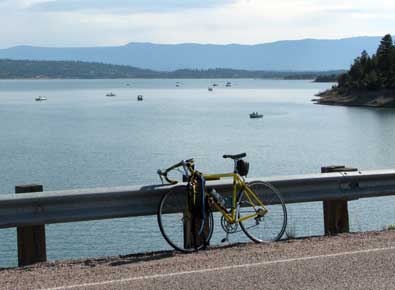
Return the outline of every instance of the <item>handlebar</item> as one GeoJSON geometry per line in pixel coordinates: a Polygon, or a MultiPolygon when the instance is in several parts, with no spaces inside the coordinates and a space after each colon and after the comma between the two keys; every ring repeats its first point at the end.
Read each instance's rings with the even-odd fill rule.
{"type": "Polygon", "coordinates": [[[186,176],[188,173],[187,169],[189,170],[189,174],[191,172],[191,168],[193,165],[193,161],[195,161],[191,158],[192,159],[184,160],[183,160],[171,166],[163,171],[159,169],[158,168],[157,173],[162,181],[163,182],[162,176],[169,184],[170,184],[174,185],[178,183],[178,181],[168,178],[167,174],[171,171],[179,167],[183,166],[186,176]]]}

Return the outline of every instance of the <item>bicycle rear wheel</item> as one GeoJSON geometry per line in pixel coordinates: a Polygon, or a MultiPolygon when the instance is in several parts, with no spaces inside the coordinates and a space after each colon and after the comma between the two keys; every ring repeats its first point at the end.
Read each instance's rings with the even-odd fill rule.
{"type": "Polygon", "coordinates": [[[255,200],[253,196],[246,191],[242,191],[238,199],[240,204],[239,219],[262,212],[263,214],[245,220],[240,222],[241,230],[252,240],[257,243],[280,240],[285,231],[287,222],[287,214],[286,207],[278,190],[274,187],[271,184],[259,181],[255,181],[248,184],[247,186],[254,192],[256,196],[265,207],[259,206],[259,202],[255,200]],[[263,213],[266,208],[267,212],[263,213]]]}
{"type": "Polygon", "coordinates": [[[213,231],[213,216],[211,211],[208,211],[203,225],[204,229],[200,234],[191,235],[185,234],[192,232],[198,233],[202,225],[202,221],[195,222],[188,210],[188,198],[186,186],[178,186],[173,188],[163,195],[159,204],[157,215],[159,227],[162,234],[166,241],[175,249],[184,252],[190,252],[201,249],[210,241],[213,231]],[[194,225],[197,229],[191,229],[194,225]],[[205,238],[206,242],[202,242],[205,238]]]}

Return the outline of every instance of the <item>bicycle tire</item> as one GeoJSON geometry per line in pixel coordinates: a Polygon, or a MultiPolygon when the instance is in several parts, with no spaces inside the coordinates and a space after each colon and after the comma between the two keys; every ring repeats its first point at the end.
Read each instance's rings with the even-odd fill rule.
{"type": "MultiPolygon", "coordinates": [[[[214,222],[213,219],[213,215],[211,211],[208,212],[208,217],[205,219],[209,222],[205,225],[206,229],[205,232],[207,233],[206,238],[206,242],[196,247],[195,245],[190,246],[186,246],[184,238],[184,226],[188,221],[183,212],[188,208],[188,198],[186,190],[187,190],[186,186],[178,186],[171,189],[163,195],[158,206],[157,215],[158,224],[161,232],[164,238],[170,246],[179,251],[184,252],[191,252],[202,249],[210,241],[213,231],[214,222]]],[[[204,239],[204,234],[197,238],[204,239]]]]}
{"type": "MultiPolygon", "coordinates": [[[[255,181],[248,184],[247,185],[256,195],[260,200],[268,211],[262,218],[250,218],[239,222],[241,228],[246,235],[253,241],[257,243],[276,241],[280,240],[285,231],[287,223],[287,209],[279,191],[275,187],[268,183],[259,181],[255,181]]],[[[240,205],[239,218],[242,218],[248,215],[254,214],[260,208],[250,204],[251,202],[246,195],[245,191],[242,191],[237,199],[240,205]]]]}

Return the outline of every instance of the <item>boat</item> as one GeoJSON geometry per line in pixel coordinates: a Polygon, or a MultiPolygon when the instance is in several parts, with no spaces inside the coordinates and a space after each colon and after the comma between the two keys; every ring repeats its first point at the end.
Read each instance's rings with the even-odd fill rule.
{"type": "Polygon", "coordinates": [[[143,96],[142,95],[138,95],[137,98],[138,101],[143,101],[143,96]]]}
{"type": "Polygon", "coordinates": [[[43,101],[47,100],[47,98],[43,96],[38,96],[40,97],[36,97],[35,100],[36,101],[43,101]]]}
{"type": "Polygon", "coordinates": [[[231,82],[227,81],[229,82],[226,82],[225,87],[231,87],[231,82]]]}
{"type": "Polygon", "coordinates": [[[110,92],[111,93],[107,93],[106,96],[108,97],[112,97],[116,96],[114,93],[110,92]]]}
{"type": "Polygon", "coordinates": [[[216,87],[219,85],[217,83],[212,83],[214,84],[211,86],[216,87]]]}
{"type": "Polygon", "coordinates": [[[252,119],[257,118],[262,118],[263,116],[263,114],[259,114],[258,112],[254,112],[250,114],[249,113],[250,118],[254,118],[252,119]]]}
{"type": "Polygon", "coordinates": [[[213,91],[213,88],[212,87],[208,87],[208,91],[211,91],[209,92],[213,91]]]}

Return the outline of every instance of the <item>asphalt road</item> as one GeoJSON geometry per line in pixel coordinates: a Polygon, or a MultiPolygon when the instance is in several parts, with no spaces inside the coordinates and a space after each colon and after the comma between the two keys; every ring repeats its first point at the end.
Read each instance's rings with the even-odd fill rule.
{"type": "Polygon", "coordinates": [[[224,289],[301,289],[305,290],[336,289],[395,289],[395,231],[347,234],[332,237],[321,237],[280,242],[262,245],[246,244],[204,251],[192,254],[182,254],[167,252],[80,261],[69,261],[48,263],[22,268],[0,270],[0,289],[37,290],[53,290],[74,289],[78,290],[111,289],[224,289]]]}

